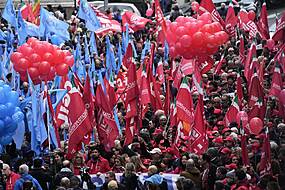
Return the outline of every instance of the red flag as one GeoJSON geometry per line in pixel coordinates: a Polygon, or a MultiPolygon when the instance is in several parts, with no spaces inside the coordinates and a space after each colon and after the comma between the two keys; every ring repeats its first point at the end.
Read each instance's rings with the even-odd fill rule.
{"type": "Polygon", "coordinates": [[[24,6],[20,9],[21,11],[21,12],[23,19],[29,22],[33,23],[35,20],[35,16],[34,16],[31,4],[28,2],[26,2],[24,6]]]}
{"type": "Polygon", "coordinates": [[[177,105],[177,116],[180,120],[185,122],[189,124],[192,124],[193,122],[193,103],[191,94],[188,82],[186,77],[184,77],[180,86],[179,90],[177,94],[176,107],[177,105]]]}
{"type": "Polygon", "coordinates": [[[114,82],[114,75],[115,74],[111,73],[109,81],[105,80],[107,81],[105,81],[106,91],[109,97],[110,107],[112,110],[115,107],[116,103],[116,97],[114,82]]]}
{"type": "Polygon", "coordinates": [[[208,56],[204,58],[201,58],[198,60],[199,66],[200,71],[201,75],[205,73],[206,73],[213,68],[214,62],[213,58],[212,58],[209,56],[208,56]]]}
{"type": "Polygon", "coordinates": [[[270,174],[272,173],[271,168],[271,157],[270,144],[268,132],[268,128],[267,127],[265,133],[265,137],[264,139],[261,151],[262,152],[261,157],[261,159],[259,167],[260,175],[263,176],[266,174],[270,174]]]}
{"type": "Polygon", "coordinates": [[[248,18],[248,14],[246,10],[245,9],[241,9],[238,16],[239,18],[240,25],[239,25],[241,29],[243,29],[245,31],[249,32],[249,34],[251,38],[255,38],[258,33],[261,37],[262,36],[259,31],[256,25],[253,21],[248,18]]]}
{"type": "Polygon", "coordinates": [[[241,109],[243,107],[242,103],[243,99],[243,95],[242,80],[240,75],[238,72],[237,77],[237,83],[236,87],[238,99],[238,104],[241,109]]]}
{"type": "Polygon", "coordinates": [[[249,90],[249,104],[248,104],[251,109],[249,113],[248,114],[249,122],[250,120],[250,119],[254,117],[258,117],[262,120],[264,119],[265,113],[265,109],[266,109],[264,101],[264,94],[262,86],[261,87],[260,82],[257,73],[254,73],[253,77],[252,75],[251,84],[249,90]]]}
{"type": "Polygon", "coordinates": [[[133,52],[131,44],[129,43],[127,48],[126,53],[123,58],[122,63],[123,61],[123,66],[126,68],[130,67],[129,66],[133,61],[133,52]]]}
{"type": "Polygon", "coordinates": [[[140,30],[144,29],[146,24],[149,22],[151,23],[152,21],[149,19],[147,19],[143,17],[141,17],[132,12],[128,11],[125,11],[122,16],[122,23],[124,27],[127,22],[129,26],[129,28],[130,28],[135,32],[139,30],[140,30]]]}
{"type": "Polygon", "coordinates": [[[212,15],[212,19],[215,21],[220,22],[220,24],[224,27],[225,27],[225,23],[216,9],[216,8],[212,0],[202,0],[200,4],[199,11],[199,13],[200,15],[206,12],[208,12],[212,15]]]}
{"type": "Polygon", "coordinates": [[[132,61],[130,65],[129,64],[128,77],[128,82],[126,100],[125,104],[126,108],[126,134],[125,145],[129,144],[132,142],[134,135],[137,131],[137,127],[138,117],[137,119],[138,113],[138,107],[137,103],[138,103],[139,92],[137,83],[136,68],[135,64],[132,61]]]}
{"type": "Polygon", "coordinates": [[[64,84],[64,88],[69,91],[68,92],[63,99],[62,102],[59,103],[56,116],[58,123],[65,123],[69,125],[69,132],[68,153],[68,157],[71,158],[76,152],[80,146],[80,144],[84,136],[92,131],[92,126],[89,119],[87,110],[84,105],[84,103],[81,97],[81,94],[75,86],[73,82],[73,85],[70,81],[66,80],[64,84]]]}
{"type": "Polygon", "coordinates": [[[213,73],[217,74],[221,74],[221,70],[222,66],[226,61],[224,58],[224,53],[221,57],[221,58],[217,65],[215,69],[215,72],[213,73]]]}
{"type": "Polygon", "coordinates": [[[178,89],[181,82],[181,80],[183,76],[183,74],[181,70],[181,64],[179,64],[179,65],[174,73],[175,75],[174,76],[173,87],[177,88],[178,89]]]}
{"type": "Polygon", "coordinates": [[[157,69],[158,80],[162,83],[166,82],[165,81],[164,73],[163,68],[163,63],[161,59],[158,64],[157,69]]]}
{"type": "Polygon", "coordinates": [[[148,105],[146,104],[151,103],[150,86],[149,80],[148,80],[147,76],[146,67],[144,63],[143,65],[143,71],[141,77],[142,81],[141,79],[140,91],[141,89],[141,104],[144,105],[148,105]]]}
{"type": "Polygon", "coordinates": [[[93,96],[91,92],[90,78],[88,74],[87,72],[87,74],[86,81],[84,87],[83,93],[83,97],[82,98],[86,108],[88,112],[89,119],[93,127],[96,124],[94,110],[94,101],[93,96]]]}
{"type": "Polygon", "coordinates": [[[235,95],[232,101],[232,103],[228,110],[227,111],[225,115],[225,119],[224,117],[226,125],[227,126],[229,126],[230,123],[235,122],[236,122],[236,117],[239,111],[238,98],[238,97],[239,96],[235,95]]]}
{"type": "Polygon", "coordinates": [[[280,68],[278,63],[275,63],[275,67],[272,79],[271,87],[269,93],[269,95],[276,96],[274,97],[278,98],[280,93],[282,89],[282,78],[280,68]]]}
{"type": "Polygon", "coordinates": [[[178,122],[177,121],[177,112],[176,101],[174,98],[174,102],[170,105],[170,125],[171,127],[176,126],[177,126],[178,122]]]}
{"type": "Polygon", "coordinates": [[[253,71],[253,68],[251,68],[253,65],[252,66],[253,58],[256,58],[256,47],[255,43],[252,43],[250,48],[246,57],[244,68],[245,68],[244,70],[244,74],[248,82],[249,80],[250,82],[253,71]]]}
{"type": "Polygon", "coordinates": [[[239,53],[239,57],[242,64],[244,64],[245,58],[244,52],[245,52],[244,38],[242,34],[240,37],[239,53]]]}
{"type": "Polygon", "coordinates": [[[121,23],[117,22],[119,21],[103,18],[105,17],[98,17],[99,21],[100,21],[101,27],[95,31],[96,35],[103,36],[104,36],[110,32],[110,31],[118,33],[116,32],[122,32],[121,23]]]}
{"type": "Polygon", "coordinates": [[[234,7],[233,9],[233,5],[231,2],[230,5],[229,5],[227,13],[225,22],[225,26],[227,33],[231,35],[232,36],[234,36],[236,30],[235,29],[238,19],[237,21],[237,16],[235,14],[234,7]]]}
{"type": "Polygon", "coordinates": [[[156,110],[160,109],[161,110],[163,106],[162,107],[162,103],[160,97],[161,94],[160,89],[160,85],[156,80],[154,76],[153,76],[151,72],[150,75],[150,80],[151,94],[151,98],[152,104],[156,110]]]}
{"type": "Polygon", "coordinates": [[[250,162],[249,160],[247,148],[246,135],[244,133],[244,129],[241,127],[244,125],[242,125],[242,121],[240,121],[241,123],[240,125],[241,129],[241,141],[242,157],[243,165],[246,166],[250,166],[250,162]]]}
{"type": "MultiPolygon", "coordinates": [[[[100,114],[104,117],[103,118],[99,118],[97,128],[99,137],[106,150],[110,150],[114,145],[114,141],[115,141],[119,134],[118,128],[114,119],[113,109],[111,108],[110,104],[109,97],[104,94],[102,87],[103,86],[99,83],[96,90],[96,103],[99,107],[99,111],[98,114],[100,114]]],[[[100,115],[98,116],[101,117],[100,115]]]]}
{"type": "Polygon", "coordinates": [[[197,104],[195,114],[194,121],[190,137],[191,141],[190,150],[199,155],[203,154],[208,148],[208,140],[206,134],[206,130],[204,120],[204,118],[203,111],[204,113],[203,97],[202,95],[199,95],[198,103],[197,104]]]}
{"type": "Polygon", "coordinates": [[[165,37],[166,37],[166,33],[167,29],[166,22],[162,11],[160,5],[159,0],[155,0],[155,17],[158,24],[159,25],[161,26],[163,32],[165,37]]]}
{"type": "Polygon", "coordinates": [[[278,22],[275,32],[272,37],[273,40],[276,41],[283,41],[284,43],[285,35],[285,31],[284,33],[285,27],[285,12],[284,10],[281,17],[278,21],[278,22]]]}
{"type": "Polygon", "coordinates": [[[262,35],[265,39],[269,39],[270,38],[269,31],[268,18],[267,20],[268,16],[268,15],[266,7],[266,3],[264,2],[262,6],[262,7],[259,20],[258,22],[258,26],[262,35]]]}
{"type": "Polygon", "coordinates": [[[193,74],[194,70],[195,60],[193,59],[188,60],[183,58],[182,57],[181,66],[181,70],[184,75],[189,75],[193,74]]]}

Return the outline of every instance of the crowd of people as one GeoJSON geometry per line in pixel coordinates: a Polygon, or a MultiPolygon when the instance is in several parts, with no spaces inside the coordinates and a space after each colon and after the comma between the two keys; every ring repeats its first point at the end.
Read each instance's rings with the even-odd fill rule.
{"type": "MultiPolygon", "coordinates": [[[[262,39],[255,40],[258,46],[256,56],[258,65],[263,64],[263,81],[261,81],[266,101],[266,114],[264,122],[264,128],[257,134],[246,134],[246,140],[249,164],[244,165],[241,139],[243,135],[240,124],[236,122],[229,123],[225,122],[225,115],[232,104],[233,95],[237,89],[237,78],[241,75],[242,81],[243,99],[241,104],[244,111],[250,111],[248,82],[244,74],[244,67],[240,55],[240,39],[238,35],[233,35],[213,56],[215,63],[207,73],[202,74],[202,80],[204,107],[204,118],[208,143],[208,147],[203,154],[197,154],[190,150],[191,139],[190,135],[178,136],[179,129],[177,125],[171,126],[170,119],[170,110],[153,110],[151,104],[142,119],[142,124],[134,138],[131,144],[124,144],[125,139],[126,109],[122,100],[117,102],[118,117],[121,128],[121,133],[114,142],[114,146],[108,152],[99,138],[95,138],[88,144],[83,145],[82,150],[76,152],[71,159],[67,157],[68,142],[64,137],[64,133],[68,130],[65,125],[60,126],[61,148],[49,150],[45,142],[40,157],[35,157],[35,152],[31,150],[31,134],[26,126],[25,138],[21,148],[17,150],[14,142],[2,148],[0,168],[2,172],[0,183],[0,189],[28,190],[32,189],[43,190],[54,189],[59,190],[70,189],[83,189],[84,186],[90,189],[115,190],[133,190],[156,189],[165,190],[170,189],[163,174],[179,175],[175,183],[178,190],[285,190],[285,130],[284,115],[279,111],[282,104],[277,98],[269,95],[274,71],[274,57],[278,51],[274,50],[270,51],[262,39]],[[268,129],[271,159],[269,164],[270,168],[263,173],[261,166],[266,129],[268,129]],[[92,175],[99,176],[104,175],[105,183],[99,188],[92,180],[92,175]],[[223,63],[219,73],[215,73],[215,67],[224,55],[223,63]],[[143,173],[148,173],[143,182],[138,177],[143,173]],[[119,180],[115,173],[123,173],[119,180]]],[[[84,47],[84,36],[90,37],[83,21],[77,17],[76,9],[69,20],[64,10],[61,8],[54,12],[58,18],[69,22],[71,40],[61,44],[61,49],[72,51],[76,48],[77,40],[76,36],[79,36],[80,45],[84,47]]],[[[156,22],[146,24],[145,29],[131,34],[137,54],[135,61],[138,70],[142,62],[142,52],[148,39],[152,43],[158,42],[156,32],[155,34],[156,22]]],[[[153,63],[155,70],[162,59],[164,73],[171,85],[171,96],[176,97],[178,90],[172,84],[175,77],[170,74],[172,64],[180,65],[182,61],[181,57],[171,58],[165,55],[164,45],[158,43],[155,49],[153,63]]],[[[97,40],[98,55],[94,54],[90,58],[95,60],[95,70],[105,69],[106,65],[104,64],[106,52],[104,36],[101,40],[97,40]]],[[[24,101],[30,95],[28,82],[21,81],[20,101],[24,101]]],[[[122,33],[108,32],[110,42],[115,45],[122,41],[122,33]]],[[[171,15],[173,21],[179,16],[184,15],[174,3],[171,15]]],[[[247,55],[252,42],[249,38],[248,33],[244,33],[245,49],[247,55]]],[[[165,105],[167,94],[165,84],[161,84],[161,92],[160,99],[165,105]]],[[[107,15],[121,22],[120,10],[113,14],[112,10],[108,10],[107,15]]],[[[198,103],[200,94],[196,91],[191,91],[194,108],[198,103]]],[[[9,30],[7,22],[2,18],[0,29],[5,32],[9,30]]],[[[185,76],[192,90],[193,88],[193,74],[185,76]]],[[[5,80],[9,84],[12,76],[10,72],[5,80]]],[[[82,60],[84,61],[84,48],[82,49],[82,60]]],[[[283,83],[284,85],[284,75],[282,71],[283,83]]],[[[85,64],[86,68],[89,68],[89,64],[85,64]]],[[[84,78],[81,83],[84,87],[84,78]]],[[[13,46],[17,46],[16,40],[13,46]]]]}

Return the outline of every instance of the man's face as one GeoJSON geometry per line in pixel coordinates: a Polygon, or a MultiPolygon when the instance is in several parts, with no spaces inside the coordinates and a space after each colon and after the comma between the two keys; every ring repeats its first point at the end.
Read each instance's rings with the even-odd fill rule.
{"type": "Polygon", "coordinates": [[[9,176],[11,172],[9,168],[5,167],[3,169],[3,173],[7,178],[9,176]]]}
{"type": "Polygon", "coordinates": [[[93,150],[91,154],[91,158],[93,159],[97,159],[99,156],[99,151],[97,150],[93,150]]]}

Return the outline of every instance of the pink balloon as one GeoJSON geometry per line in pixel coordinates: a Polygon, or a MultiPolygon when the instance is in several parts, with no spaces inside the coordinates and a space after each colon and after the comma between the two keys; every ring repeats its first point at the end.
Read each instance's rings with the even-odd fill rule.
{"type": "Polygon", "coordinates": [[[251,132],[255,135],[259,135],[260,131],[261,132],[263,128],[263,122],[260,118],[256,117],[255,117],[251,119],[249,124],[251,132]]]}
{"type": "Polygon", "coordinates": [[[272,39],[268,39],[267,42],[267,46],[269,50],[273,50],[273,49],[275,45],[275,41],[272,39]]]}
{"type": "Polygon", "coordinates": [[[179,39],[181,40],[179,40],[182,46],[182,47],[187,48],[189,48],[191,45],[191,37],[188,35],[184,35],[179,39]]]}
{"type": "Polygon", "coordinates": [[[147,8],[146,15],[148,17],[152,16],[153,12],[153,11],[150,7],[148,10],[147,8]]]}
{"type": "Polygon", "coordinates": [[[178,38],[181,37],[185,34],[186,34],[186,30],[184,26],[181,26],[176,29],[176,34],[178,38]]]}
{"type": "Polygon", "coordinates": [[[196,12],[198,12],[200,6],[198,2],[194,1],[191,3],[192,10],[196,12]]]}
{"type": "Polygon", "coordinates": [[[203,13],[200,17],[199,15],[198,20],[201,20],[204,24],[208,24],[212,23],[212,17],[210,13],[208,12],[203,13]]]}
{"type": "Polygon", "coordinates": [[[248,18],[252,21],[254,21],[256,16],[255,12],[252,10],[248,12],[248,18]]]}
{"type": "Polygon", "coordinates": [[[177,17],[175,21],[178,23],[180,23],[184,24],[185,18],[184,16],[181,16],[177,17]]]}
{"type": "Polygon", "coordinates": [[[170,25],[170,30],[175,33],[178,26],[178,23],[176,22],[172,22],[170,25]]]}

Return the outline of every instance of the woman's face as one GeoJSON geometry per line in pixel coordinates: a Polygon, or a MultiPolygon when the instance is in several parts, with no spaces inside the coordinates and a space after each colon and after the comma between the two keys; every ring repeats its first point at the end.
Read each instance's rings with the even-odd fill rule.
{"type": "Polygon", "coordinates": [[[126,156],[125,158],[125,162],[128,163],[132,162],[131,161],[129,156],[126,156]]]}
{"type": "Polygon", "coordinates": [[[232,159],[232,163],[237,164],[238,164],[238,157],[235,157],[235,155],[232,159]]]}
{"type": "Polygon", "coordinates": [[[76,156],[75,162],[77,163],[75,164],[82,164],[82,158],[80,156],[76,156]]]}

